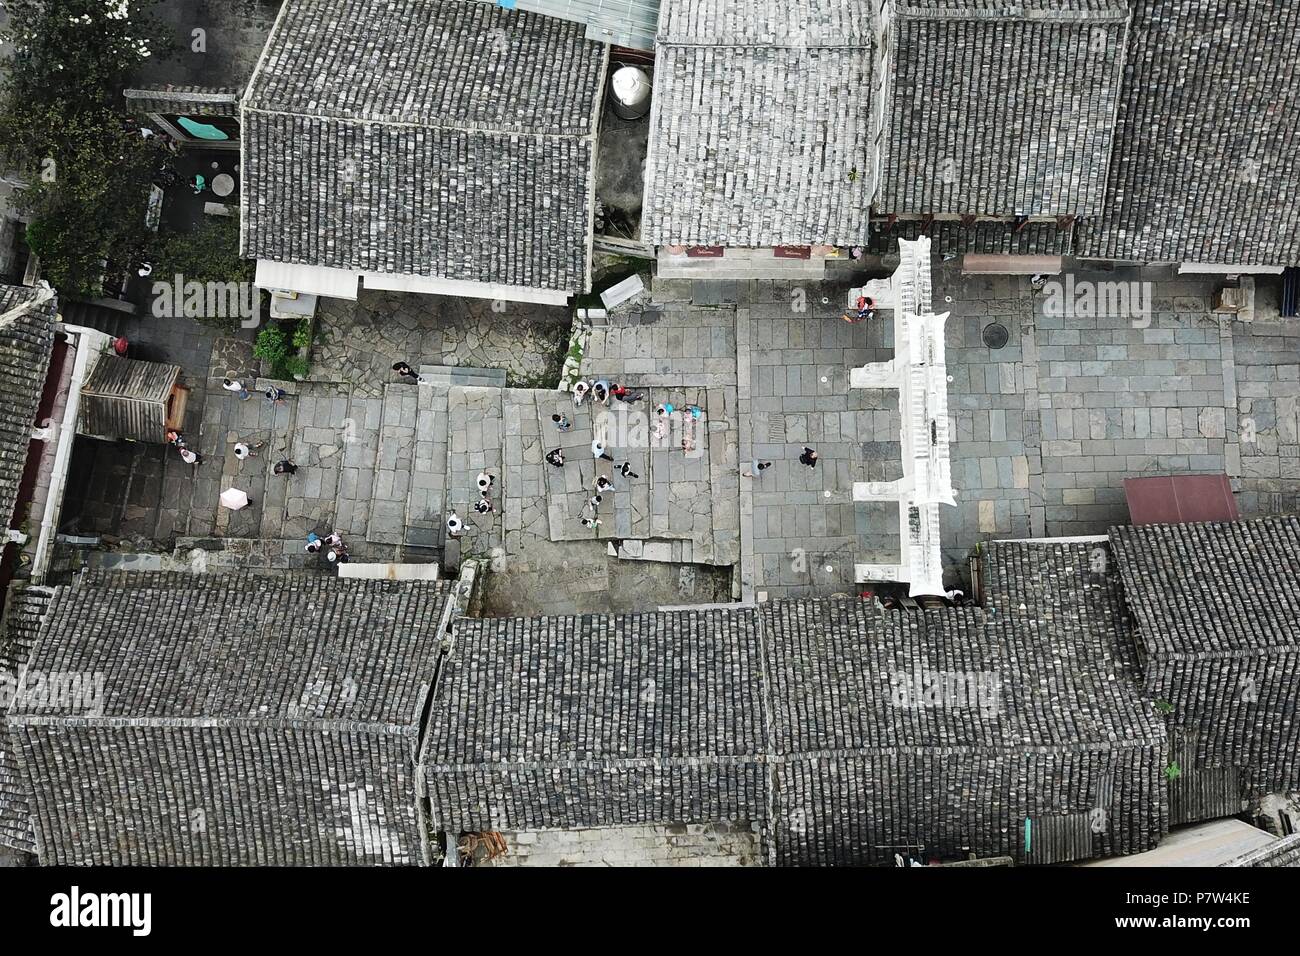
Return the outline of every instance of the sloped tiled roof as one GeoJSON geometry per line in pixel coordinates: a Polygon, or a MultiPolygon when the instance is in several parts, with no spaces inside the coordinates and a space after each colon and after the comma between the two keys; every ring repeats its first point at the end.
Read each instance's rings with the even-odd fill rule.
{"type": "Polygon", "coordinates": [[[830,243],[847,245],[865,242],[873,186],[871,96],[874,53],[871,4],[865,0],[806,0],[739,5],[716,0],[663,0],[656,48],[655,86],[647,160],[643,234],[655,244],[710,244],[757,247],[830,243]]]}
{"type": "Polygon", "coordinates": [[[30,680],[10,711],[10,727],[31,801],[37,849],[44,864],[338,864],[418,862],[420,843],[413,775],[421,714],[434,673],[447,594],[444,584],[351,581],[327,576],[136,574],[118,572],[58,589],[29,664],[34,672],[80,676],[82,693],[56,699],[30,680]]]}
{"type": "Polygon", "coordinates": [[[763,606],[764,630],[772,662],[774,758],[777,780],[772,838],[778,862],[806,865],[888,861],[894,852],[952,858],[970,851],[1033,863],[1148,850],[1167,828],[1162,808],[1163,724],[1127,674],[1105,628],[1094,634],[1074,614],[1055,620],[1022,612],[1008,615],[961,609],[879,615],[860,603],[805,601],[763,606]],[[968,692],[973,679],[997,686],[996,706],[901,705],[895,683],[919,671],[924,681],[943,680],[968,692]],[[1084,828],[1085,839],[1051,857],[1042,844],[1062,826],[1088,817],[1095,809],[1103,812],[1101,829],[1084,828]],[[1026,818],[1039,836],[1037,848],[1024,837],[1026,818]]]}
{"type": "Polygon", "coordinates": [[[1102,209],[1103,190],[1120,90],[1128,15],[1125,0],[1034,0],[1012,3],[1001,0],[901,0],[888,24],[889,44],[879,211],[904,215],[928,213],[995,215],[1097,215],[1102,209]]]}
{"type": "Polygon", "coordinates": [[[1300,867],[1300,833],[1294,833],[1288,836],[1220,865],[1226,867],[1300,867]]]}
{"type": "Polygon", "coordinates": [[[1300,60],[1294,54],[1295,37],[1300,33],[1300,6],[1289,0],[1133,0],[1133,20],[1103,217],[1081,237],[1079,255],[1126,260],[1288,265],[1300,264],[1300,205],[1293,199],[1300,191],[1300,60]]]}
{"type": "Polygon", "coordinates": [[[752,613],[728,611],[683,611],[656,614],[458,621],[454,647],[440,679],[422,761],[435,829],[466,830],[604,826],[636,823],[752,819],[763,813],[764,773],[754,759],[763,749],[763,699],[757,628],[752,613]]]}
{"type": "Polygon", "coordinates": [[[585,40],[579,24],[457,0],[287,0],[241,107],[244,165],[242,250],[249,257],[359,271],[416,275],[569,291],[583,290],[588,280],[595,139],[606,59],[605,46],[585,40]]]}
{"type": "Polygon", "coordinates": [[[5,604],[3,623],[0,627],[0,845],[30,853],[35,851],[27,788],[24,782],[7,724],[9,706],[20,676],[26,667],[39,632],[41,618],[49,604],[51,593],[49,589],[31,586],[12,590],[5,604]]]}
{"type": "Polygon", "coordinates": [[[785,601],[738,609],[614,616],[461,621],[432,706],[422,766],[435,829],[519,829],[750,820],[762,827],[765,859],[794,865],[891,862],[895,847],[951,857],[970,849],[1034,862],[1150,849],[1164,830],[1164,725],[1133,679],[1130,653],[1117,645],[1126,635],[1111,573],[1088,579],[1091,548],[1027,549],[999,544],[991,559],[997,568],[1031,571],[1035,598],[1016,610],[883,613],[859,601],[785,601]],[[914,706],[897,698],[899,682],[920,668],[927,673],[978,675],[997,688],[994,698],[968,705],[914,706]],[[1075,825],[1096,809],[1104,812],[1100,830],[1075,825]],[[1026,817],[1039,837],[1032,852],[1023,835],[1026,817]],[[1049,593],[1067,579],[1080,587],[1049,593]]]}
{"type": "Polygon", "coordinates": [[[1249,656],[1277,651],[1300,651],[1300,516],[1274,516],[1231,522],[1116,527],[1109,533],[1117,556],[1127,600],[1138,625],[1141,643],[1148,657],[1204,659],[1249,656]]]}
{"type": "Polygon", "coordinates": [[[1166,701],[1186,771],[1224,770],[1226,785],[1238,780],[1245,792],[1256,794],[1300,788],[1300,575],[1300,517],[1276,516],[1225,523],[1198,523],[1114,528],[1110,533],[1143,661],[1145,688],[1150,696],[1166,701]]]}
{"type": "Polygon", "coordinates": [[[0,522],[6,527],[13,516],[28,452],[32,429],[46,380],[54,339],[54,323],[57,305],[53,292],[47,287],[37,288],[0,285],[0,392],[0,522]]]}

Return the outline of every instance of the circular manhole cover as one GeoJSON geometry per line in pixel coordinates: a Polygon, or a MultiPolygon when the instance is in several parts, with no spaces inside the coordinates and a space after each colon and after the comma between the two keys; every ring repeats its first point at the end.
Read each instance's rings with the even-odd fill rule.
{"type": "Polygon", "coordinates": [[[1009,339],[1009,333],[1006,327],[999,323],[993,323],[983,328],[982,338],[985,344],[991,349],[1000,349],[1006,345],[1009,339]]]}

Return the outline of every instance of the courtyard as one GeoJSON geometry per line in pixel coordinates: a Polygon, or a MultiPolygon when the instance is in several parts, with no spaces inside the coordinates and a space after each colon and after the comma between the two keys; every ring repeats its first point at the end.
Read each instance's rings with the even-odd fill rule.
{"type": "MultiPolygon", "coordinates": [[[[855,482],[890,482],[902,474],[898,393],[849,387],[850,370],[893,355],[892,312],[855,325],[840,320],[850,289],[885,272],[845,268],[824,283],[658,279],[641,298],[597,320],[576,320],[564,309],[393,293],[364,293],[358,303],[326,299],[319,310],[310,375],[298,382],[263,381],[248,336],[220,337],[183,320],[141,319],[137,337],[162,358],[180,362],[196,387],[187,437],[204,459],[191,467],[160,448],[82,443],[87,472],[70,509],[78,533],[106,535],[113,552],[91,554],[95,563],[143,562],[162,567],[328,568],[303,548],[308,533],[339,532],[357,561],[420,563],[447,560],[446,516],[454,511],[467,525],[451,556],[486,561],[486,612],[515,615],[609,611],[870,591],[856,580],[855,565],[896,561],[900,545],[897,505],[853,500],[855,482]],[[561,379],[565,355],[580,356],[578,375],[625,384],[640,401],[576,407],[561,379]],[[610,480],[595,528],[581,523],[600,475],[610,480]],[[246,491],[252,504],[237,512],[218,507],[219,494],[231,486],[246,491]],[[492,512],[476,513],[478,473],[493,475],[492,512]],[[654,440],[654,408],[673,405],[665,438],[654,440]],[[248,402],[220,389],[227,376],[255,388],[248,402]],[[391,372],[397,359],[422,369],[420,385],[391,372]],[[258,392],[269,383],[290,393],[283,404],[270,404],[258,392]],[[255,457],[240,461],[232,451],[237,440],[255,447],[255,457]],[[601,436],[614,460],[596,459],[591,444],[601,436]],[[299,467],[291,477],[271,473],[284,457],[299,467]],[[820,454],[815,469],[799,462],[805,446],[820,454]],[[548,465],[546,454],[562,448],[565,466],[548,465]],[[748,478],[754,459],[772,464],[748,478]]],[[[968,557],[981,542],[1006,538],[1095,535],[1128,520],[1122,479],[1142,475],[1227,472],[1244,515],[1295,509],[1300,493],[1298,329],[1266,314],[1247,324],[1212,311],[1215,282],[1151,272],[1132,277],[1152,284],[1149,317],[1049,315],[1028,277],[965,276],[952,263],[935,263],[934,311],[951,313],[946,330],[951,470],[957,505],[940,507],[945,585],[965,588],[968,557]]]]}

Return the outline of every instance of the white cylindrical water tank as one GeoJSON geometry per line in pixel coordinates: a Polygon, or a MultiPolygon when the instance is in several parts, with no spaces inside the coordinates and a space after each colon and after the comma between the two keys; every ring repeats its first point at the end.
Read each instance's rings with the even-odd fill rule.
{"type": "Polygon", "coordinates": [[[619,117],[631,120],[640,118],[646,115],[650,109],[652,88],[649,77],[642,69],[632,66],[623,66],[616,70],[611,77],[611,95],[614,111],[619,117]]]}

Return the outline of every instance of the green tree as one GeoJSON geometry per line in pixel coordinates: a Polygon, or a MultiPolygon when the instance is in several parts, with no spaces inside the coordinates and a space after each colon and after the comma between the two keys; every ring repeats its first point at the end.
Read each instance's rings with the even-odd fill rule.
{"type": "Polygon", "coordinates": [[[169,280],[176,274],[182,274],[186,280],[209,281],[253,281],[255,272],[254,261],[241,258],[238,251],[239,233],[238,220],[232,217],[206,217],[202,223],[187,233],[164,233],[157,244],[153,262],[155,278],[169,280]]]}
{"type": "Polygon", "coordinates": [[[142,258],[153,237],[144,222],[150,184],[168,162],[169,153],[158,137],[146,138],[128,124],[121,92],[132,73],[146,58],[165,52],[162,32],[147,12],[152,0],[8,0],[10,22],[3,36],[16,49],[0,87],[0,159],[30,185],[16,199],[33,220],[28,231],[28,243],[41,260],[44,274],[60,291],[80,295],[100,295],[100,277],[118,278],[142,258]]]}

